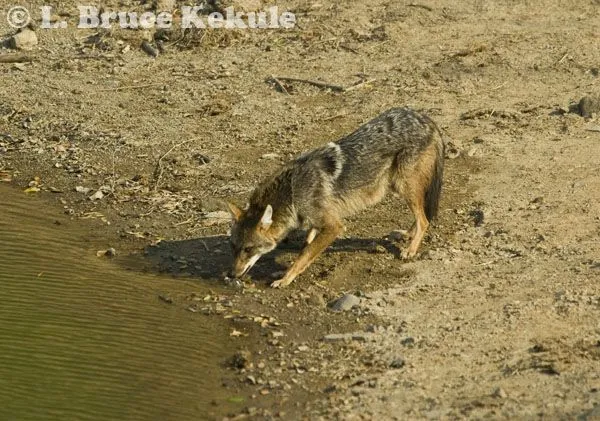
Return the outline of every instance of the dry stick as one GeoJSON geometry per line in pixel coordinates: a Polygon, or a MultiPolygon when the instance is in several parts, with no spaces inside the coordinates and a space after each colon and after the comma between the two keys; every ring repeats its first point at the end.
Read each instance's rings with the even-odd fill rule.
{"type": "Polygon", "coordinates": [[[283,84],[279,79],[272,75],[271,74],[271,79],[277,84],[281,91],[287,94],[287,95],[291,95],[289,93],[283,84]]]}
{"type": "Polygon", "coordinates": [[[330,84],[325,82],[316,81],[304,79],[287,77],[278,77],[272,76],[273,81],[274,80],[305,83],[321,88],[326,89],[330,89],[335,92],[348,92],[358,88],[366,84],[371,83],[375,81],[375,79],[371,79],[365,80],[355,84],[348,87],[337,85],[330,84]]]}
{"type": "Polygon", "coordinates": [[[164,83],[151,83],[153,84],[137,85],[123,86],[114,88],[100,89],[96,91],[98,92],[108,92],[125,90],[136,89],[143,89],[145,88],[164,85],[164,83]]]}
{"type": "Polygon", "coordinates": [[[341,48],[348,51],[353,53],[359,55],[359,52],[355,49],[347,45],[343,44],[340,43],[339,46],[341,48]]]}
{"type": "Polygon", "coordinates": [[[287,77],[273,77],[281,81],[296,82],[304,83],[325,89],[329,89],[336,92],[344,92],[345,90],[344,86],[335,85],[324,82],[317,81],[297,78],[287,77]]]}
{"type": "Polygon", "coordinates": [[[189,142],[189,139],[172,146],[171,148],[158,159],[156,167],[154,173],[154,178],[156,179],[154,189],[155,193],[158,189],[163,172],[162,163],[163,159],[174,150],[184,144],[189,142]]]}
{"type": "Polygon", "coordinates": [[[431,12],[432,10],[433,12],[433,8],[429,6],[421,4],[414,3],[410,3],[406,5],[409,7],[421,8],[431,12]]]}
{"type": "Polygon", "coordinates": [[[567,51],[557,63],[559,64],[563,64],[561,63],[568,57],[568,53],[567,51]]]}
{"type": "Polygon", "coordinates": [[[26,55],[20,54],[7,54],[5,55],[0,55],[0,63],[15,63],[32,62],[33,60],[32,58],[26,55]]]}

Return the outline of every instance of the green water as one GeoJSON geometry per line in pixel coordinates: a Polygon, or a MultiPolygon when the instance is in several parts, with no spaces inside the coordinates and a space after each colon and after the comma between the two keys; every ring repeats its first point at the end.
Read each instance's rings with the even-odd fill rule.
{"type": "MultiPolygon", "coordinates": [[[[37,199],[0,185],[0,420],[192,420],[211,419],[227,411],[227,399],[220,385],[223,374],[220,365],[225,357],[229,331],[221,320],[186,311],[183,305],[169,305],[158,300],[158,293],[165,290],[177,296],[201,291],[201,286],[195,283],[123,270],[108,259],[96,257],[97,246],[89,242],[82,223],[63,219],[58,208],[50,209],[37,199]]],[[[93,226],[100,231],[103,225],[97,221],[93,226]]],[[[96,232],[94,238],[101,237],[101,232],[96,232]]]]}

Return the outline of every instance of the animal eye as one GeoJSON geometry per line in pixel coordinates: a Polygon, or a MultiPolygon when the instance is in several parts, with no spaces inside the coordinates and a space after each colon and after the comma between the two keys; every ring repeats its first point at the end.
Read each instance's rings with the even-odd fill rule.
{"type": "Polygon", "coordinates": [[[246,253],[249,254],[251,254],[253,250],[253,247],[246,247],[242,250],[246,253]]]}

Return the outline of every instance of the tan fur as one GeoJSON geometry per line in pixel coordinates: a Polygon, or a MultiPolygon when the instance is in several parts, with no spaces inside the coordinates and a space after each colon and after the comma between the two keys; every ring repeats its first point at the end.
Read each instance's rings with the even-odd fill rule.
{"type": "Polygon", "coordinates": [[[273,288],[286,286],[305,270],[344,230],[342,218],[360,211],[381,201],[390,190],[405,198],[415,218],[409,247],[401,253],[403,258],[414,257],[437,210],[442,182],[444,145],[437,127],[428,117],[407,108],[390,109],[342,139],[301,155],[265,181],[253,192],[248,209],[241,210],[236,205],[229,205],[234,221],[231,240],[235,258],[233,276],[240,276],[247,272],[260,256],[270,251],[293,229],[301,227],[309,229],[303,250],[283,277],[273,283],[273,288]]]}

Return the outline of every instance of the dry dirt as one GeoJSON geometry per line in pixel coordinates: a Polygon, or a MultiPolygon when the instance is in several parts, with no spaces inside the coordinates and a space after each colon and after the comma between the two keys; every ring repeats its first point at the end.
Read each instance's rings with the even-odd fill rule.
{"type": "MultiPolygon", "coordinates": [[[[387,108],[406,104],[426,111],[436,120],[450,143],[441,211],[415,262],[398,261],[396,246],[385,238],[389,232],[412,224],[406,206],[394,197],[347,221],[348,232],[287,290],[268,290],[269,275],[289,263],[302,243],[293,240],[258,265],[244,291],[231,291],[236,310],[245,313],[274,315],[281,325],[275,329],[232,319],[232,326],[251,337],[231,339],[233,351],[243,339],[252,352],[233,374],[240,381],[231,387],[255,398],[235,416],[255,418],[360,419],[600,419],[600,123],[595,115],[584,119],[573,105],[587,94],[600,92],[600,3],[596,1],[374,1],[366,2],[278,2],[279,7],[297,13],[298,28],[285,31],[212,31],[163,34],[165,51],[152,58],[140,49],[140,41],[154,33],[128,30],[36,29],[40,44],[28,53],[32,63],[0,65],[0,178],[23,190],[29,186],[76,218],[97,218],[89,223],[91,235],[132,256],[130,266],[188,277],[201,287],[218,285],[228,265],[227,221],[219,219],[223,198],[243,202],[258,181],[291,156],[344,135],[387,108]],[[345,292],[361,295],[359,308],[339,314],[328,311],[324,303],[345,292]],[[272,75],[323,81],[343,87],[366,81],[348,92],[337,92],[297,82],[272,83],[272,75]],[[354,338],[332,343],[320,340],[325,334],[355,332],[354,338]],[[74,191],[77,186],[92,189],[86,194],[74,191]],[[100,188],[103,198],[89,200],[100,188]]],[[[104,2],[112,8],[145,8],[134,1],[104,2]]],[[[76,20],[77,10],[61,3],[62,14],[76,20]]],[[[1,21],[0,32],[6,40],[15,32],[1,21]]]]}

